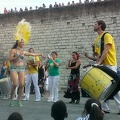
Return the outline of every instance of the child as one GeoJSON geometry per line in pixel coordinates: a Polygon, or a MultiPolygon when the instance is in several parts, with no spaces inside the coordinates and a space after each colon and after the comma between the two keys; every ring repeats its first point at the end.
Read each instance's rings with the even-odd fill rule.
{"type": "Polygon", "coordinates": [[[94,99],[88,99],[85,104],[84,112],[82,112],[86,114],[86,116],[84,117],[80,117],[76,119],[78,120],[103,120],[104,114],[104,113],[101,109],[101,103],[98,101],[94,99]]]}
{"type": "Polygon", "coordinates": [[[53,119],[56,120],[63,120],[68,117],[67,108],[64,102],[62,101],[58,101],[54,103],[51,108],[51,117],[55,118],[53,119]]]}

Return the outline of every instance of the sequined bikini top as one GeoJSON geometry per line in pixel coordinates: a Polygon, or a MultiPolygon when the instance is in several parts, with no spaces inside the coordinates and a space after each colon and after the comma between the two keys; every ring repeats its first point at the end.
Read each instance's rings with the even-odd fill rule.
{"type": "MultiPolygon", "coordinates": [[[[21,56],[20,56],[18,61],[20,62],[24,61],[25,57],[24,58],[24,54],[21,56]]],[[[16,54],[15,52],[14,57],[16,57],[20,55],[17,51],[16,49],[16,54]]]]}

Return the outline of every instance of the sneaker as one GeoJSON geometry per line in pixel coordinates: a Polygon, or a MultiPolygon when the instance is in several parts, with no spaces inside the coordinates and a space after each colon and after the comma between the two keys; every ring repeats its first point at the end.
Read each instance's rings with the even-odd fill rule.
{"type": "Polygon", "coordinates": [[[16,96],[15,98],[14,96],[13,100],[17,100],[16,96]]]}
{"type": "Polygon", "coordinates": [[[53,99],[49,99],[46,101],[50,102],[53,102],[53,99]]]}
{"type": "Polygon", "coordinates": [[[48,97],[47,100],[48,100],[52,97],[48,97]]]}
{"type": "Polygon", "coordinates": [[[13,100],[10,100],[9,102],[9,106],[13,107],[14,105],[13,100]]]}
{"type": "Polygon", "coordinates": [[[5,96],[1,99],[5,99],[3,100],[7,99],[9,99],[5,96]]]}
{"type": "Polygon", "coordinates": [[[59,99],[55,100],[52,102],[57,102],[58,100],[59,99]]]}
{"type": "Polygon", "coordinates": [[[21,102],[19,100],[18,103],[17,103],[19,107],[22,107],[23,106],[21,102]]]}
{"type": "Polygon", "coordinates": [[[30,99],[26,97],[21,100],[25,101],[30,99]]]}
{"type": "Polygon", "coordinates": [[[41,100],[39,99],[35,99],[35,102],[39,102],[41,100]]]}

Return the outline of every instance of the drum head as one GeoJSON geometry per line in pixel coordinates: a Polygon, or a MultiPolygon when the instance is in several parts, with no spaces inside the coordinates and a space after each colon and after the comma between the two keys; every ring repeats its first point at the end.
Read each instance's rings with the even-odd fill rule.
{"type": "Polygon", "coordinates": [[[106,73],[100,69],[98,68],[93,67],[89,69],[86,73],[82,79],[80,83],[80,87],[93,98],[98,100],[103,101],[109,97],[109,96],[114,90],[118,84],[119,83],[114,82],[113,84],[113,78],[106,73]]]}
{"type": "Polygon", "coordinates": [[[10,94],[11,90],[11,83],[10,78],[4,78],[0,80],[0,87],[1,95],[6,95],[10,94]]]}

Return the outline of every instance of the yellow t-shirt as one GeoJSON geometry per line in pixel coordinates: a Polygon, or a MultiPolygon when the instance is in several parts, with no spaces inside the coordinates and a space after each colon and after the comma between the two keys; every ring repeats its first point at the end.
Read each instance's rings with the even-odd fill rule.
{"type": "Polygon", "coordinates": [[[10,65],[10,61],[7,61],[7,65],[6,65],[9,70],[10,65]]]}
{"type": "MultiPolygon", "coordinates": [[[[117,64],[116,55],[116,51],[113,37],[108,33],[107,32],[104,36],[104,46],[106,44],[110,44],[111,46],[108,52],[108,53],[103,61],[103,63],[101,64],[106,65],[116,66],[117,64]]],[[[95,50],[95,51],[99,56],[101,53],[101,38],[104,33],[104,32],[96,38],[94,42],[95,50]]]]}
{"type": "MultiPolygon", "coordinates": [[[[29,65],[28,70],[28,74],[33,74],[38,72],[38,67],[35,67],[31,65],[29,65]]],[[[32,55],[33,59],[35,59],[32,61],[36,62],[39,62],[40,60],[38,56],[33,57],[32,55]]],[[[29,63],[30,61],[29,60],[31,60],[31,56],[28,57],[28,58],[29,63]]],[[[32,63],[33,63],[34,62],[32,62],[32,63]]]]}

